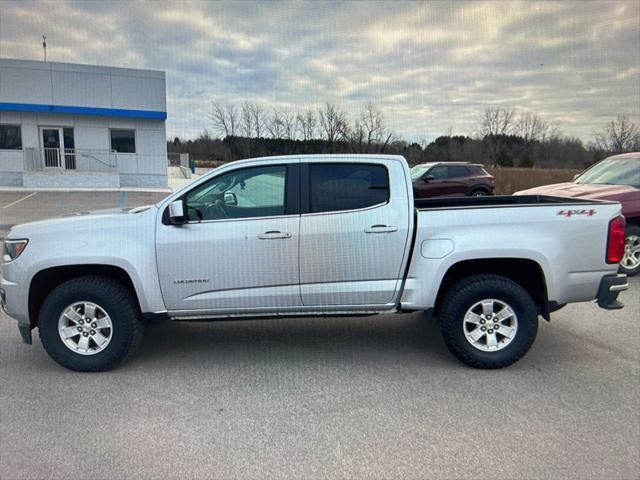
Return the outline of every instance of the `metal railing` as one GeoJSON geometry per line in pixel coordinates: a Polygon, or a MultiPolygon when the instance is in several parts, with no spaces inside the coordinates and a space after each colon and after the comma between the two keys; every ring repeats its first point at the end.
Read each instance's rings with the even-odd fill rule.
{"type": "Polygon", "coordinates": [[[101,172],[99,171],[112,171],[116,169],[117,165],[117,153],[105,150],[46,148],[24,148],[24,162],[26,171],[59,170],[67,170],[72,171],[76,170],[101,172]]]}

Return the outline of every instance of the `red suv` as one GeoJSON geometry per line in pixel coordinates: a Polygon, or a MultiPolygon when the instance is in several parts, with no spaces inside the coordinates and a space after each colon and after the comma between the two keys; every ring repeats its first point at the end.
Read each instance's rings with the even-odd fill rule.
{"type": "Polygon", "coordinates": [[[624,256],[621,262],[621,271],[630,276],[640,273],[640,152],[611,156],[591,167],[581,174],[576,176],[572,182],[543,186],[515,193],[515,195],[548,195],[564,197],[574,197],[617,201],[621,203],[622,213],[626,219],[626,240],[624,256]]]}
{"type": "Polygon", "coordinates": [[[425,163],[414,166],[411,170],[411,176],[415,198],[422,198],[446,196],[485,196],[494,194],[494,177],[485,171],[482,165],[459,162],[439,162],[437,163],[425,163]]]}

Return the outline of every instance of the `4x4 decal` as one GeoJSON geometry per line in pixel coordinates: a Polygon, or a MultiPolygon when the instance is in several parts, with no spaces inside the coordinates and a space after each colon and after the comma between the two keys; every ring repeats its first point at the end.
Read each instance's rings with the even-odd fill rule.
{"type": "Polygon", "coordinates": [[[593,209],[562,209],[556,214],[568,217],[570,217],[576,215],[582,215],[591,216],[595,215],[596,211],[593,209]]]}

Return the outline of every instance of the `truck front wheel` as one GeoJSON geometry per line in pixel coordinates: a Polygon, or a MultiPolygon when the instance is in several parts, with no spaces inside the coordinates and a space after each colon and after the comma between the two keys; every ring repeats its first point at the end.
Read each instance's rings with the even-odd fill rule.
{"type": "Polygon", "coordinates": [[[487,274],[471,276],[455,284],[445,296],[439,314],[442,334],[447,347],[454,356],[471,367],[486,369],[502,368],[510,365],[522,358],[532,345],[537,334],[538,324],[537,308],[531,297],[523,287],[509,279],[498,275],[487,274]]]}
{"type": "Polygon", "coordinates": [[[118,281],[107,277],[93,276],[85,276],[72,279],[56,287],[46,298],[40,310],[38,324],[41,341],[48,354],[59,364],[69,369],[77,371],[104,371],[112,369],[132,353],[141,341],[143,328],[138,307],[132,292],[118,281]]]}

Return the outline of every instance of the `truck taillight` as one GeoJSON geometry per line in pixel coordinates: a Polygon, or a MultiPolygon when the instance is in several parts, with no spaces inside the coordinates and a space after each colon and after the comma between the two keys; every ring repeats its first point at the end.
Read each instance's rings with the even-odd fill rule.
{"type": "Polygon", "coordinates": [[[608,230],[607,251],[607,258],[606,256],[607,263],[613,264],[618,263],[622,260],[624,254],[625,240],[625,232],[626,222],[624,216],[620,215],[610,221],[608,230]]]}

